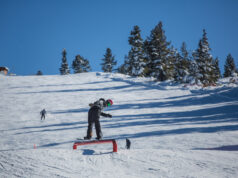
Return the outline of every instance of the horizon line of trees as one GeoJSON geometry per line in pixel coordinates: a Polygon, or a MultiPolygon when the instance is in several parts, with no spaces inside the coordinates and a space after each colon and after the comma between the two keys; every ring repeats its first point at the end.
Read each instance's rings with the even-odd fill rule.
{"type": "MultiPolygon", "coordinates": [[[[208,40],[206,31],[204,28],[202,37],[199,41],[197,49],[190,54],[187,49],[186,42],[182,43],[180,50],[178,50],[167,40],[162,22],[160,21],[151,32],[149,37],[143,40],[140,33],[142,33],[138,25],[134,26],[128,39],[129,44],[131,47],[128,53],[125,57],[124,62],[122,65],[115,69],[117,62],[115,59],[110,48],[107,48],[101,63],[103,73],[104,72],[116,72],[136,77],[153,77],[158,81],[171,80],[182,83],[188,83],[208,85],[212,85],[216,83],[218,79],[222,77],[219,66],[219,59],[212,56],[210,52],[211,50],[208,40]]],[[[80,55],[77,55],[73,61],[71,66],[75,74],[76,73],[87,72],[91,71],[89,61],[80,55]]],[[[231,54],[228,54],[225,61],[223,77],[230,77],[238,74],[234,59],[231,54]]],[[[70,73],[70,69],[66,57],[66,49],[63,49],[61,66],[59,70],[61,75],[66,75],[70,73]]]]}

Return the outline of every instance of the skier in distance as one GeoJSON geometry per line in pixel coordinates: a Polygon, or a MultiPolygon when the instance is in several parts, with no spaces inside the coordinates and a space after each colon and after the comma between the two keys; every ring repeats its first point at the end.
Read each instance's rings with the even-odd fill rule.
{"type": "Polygon", "coordinates": [[[44,108],[40,113],[41,117],[41,121],[42,120],[44,119],[45,121],[46,111],[44,108]]]}

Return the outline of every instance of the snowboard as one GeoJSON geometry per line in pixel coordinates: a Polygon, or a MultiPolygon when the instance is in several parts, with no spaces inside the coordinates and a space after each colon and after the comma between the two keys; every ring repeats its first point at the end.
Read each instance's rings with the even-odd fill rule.
{"type": "Polygon", "coordinates": [[[99,139],[94,138],[88,139],[80,138],[76,138],[76,141],[99,141],[104,139],[97,140],[99,139]]]}

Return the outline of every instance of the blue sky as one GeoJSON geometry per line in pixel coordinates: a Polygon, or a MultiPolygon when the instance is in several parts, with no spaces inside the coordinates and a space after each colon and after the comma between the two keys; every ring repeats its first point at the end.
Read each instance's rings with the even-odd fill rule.
{"type": "Polygon", "coordinates": [[[111,49],[114,56],[120,66],[124,61],[124,56],[129,52],[128,38],[133,26],[138,25],[141,30],[141,34],[144,40],[149,36],[152,29],[162,20],[167,40],[171,42],[174,47],[180,49],[182,42],[186,42],[189,51],[195,50],[202,35],[202,30],[206,29],[210,46],[212,50],[211,55],[220,59],[220,67],[223,72],[225,58],[230,52],[238,66],[238,0],[0,0],[0,66],[6,66],[10,68],[10,72],[20,75],[31,75],[40,70],[46,75],[59,74],[59,69],[62,57],[61,53],[64,47],[67,52],[67,59],[70,66],[76,55],[80,55],[89,60],[92,71],[101,71],[101,63],[107,47],[111,49]]]}

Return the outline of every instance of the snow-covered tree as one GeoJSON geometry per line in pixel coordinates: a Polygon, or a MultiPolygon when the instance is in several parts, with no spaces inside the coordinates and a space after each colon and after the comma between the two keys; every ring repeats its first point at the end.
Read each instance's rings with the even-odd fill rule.
{"type": "Polygon", "coordinates": [[[162,22],[158,22],[160,23],[151,31],[150,37],[147,40],[146,50],[148,59],[148,63],[147,65],[148,71],[148,75],[154,77],[160,81],[164,81],[164,80],[168,79],[169,75],[168,74],[169,71],[167,70],[166,65],[170,62],[167,62],[169,54],[170,54],[170,50],[169,48],[170,42],[167,42],[165,34],[165,32],[163,29],[163,27],[162,22]]]}
{"type": "Polygon", "coordinates": [[[118,72],[124,74],[128,75],[132,75],[131,72],[132,71],[130,65],[129,61],[127,56],[125,56],[124,60],[124,64],[121,65],[117,70],[118,72]]]}
{"type": "Polygon", "coordinates": [[[143,44],[143,48],[145,61],[145,67],[144,72],[146,77],[150,77],[150,71],[151,73],[150,67],[151,69],[150,64],[150,54],[149,41],[146,39],[143,44]]]}
{"type": "Polygon", "coordinates": [[[183,79],[184,84],[185,83],[189,83],[192,84],[201,85],[201,80],[200,82],[201,75],[199,71],[197,62],[193,60],[189,63],[188,75],[185,75],[183,79]]]}
{"type": "Polygon", "coordinates": [[[108,48],[107,47],[106,52],[103,59],[102,58],[103,63],[101,64],[102,66],[102,70],[105,72],[112,72],[114,67],[117,63],[115,60],[115,58],[112,54],[112,52],[110,48],[108,48]]]}
{"type": "Polygon", "coordinates": [[[212,55],[210,53],[210,49],[208,41],[207,34],[205,30],[203,30],[203,36],[201,40],[199,42],[198,48],[193,55],[194,58],[198,66],[199,73],[201,74],[199,79],[204,85],[208,85],[213,83],[215,82],[213,76],[212,78],[214,72],[213,61],[212,55]]]}
{"type": "Polygon", "coordinates": [[[221,79],[221,74],[219,66],[219,60],[217,57],[214,61],[213,59],[213,63],[214,71],[213,76],[212,76],[214,81],[217,81],[220,77],[221,79]]]}
{"type": "Polygon", "coordinates": [[[189,76],[189,73],[190,61],[191,63],[190,59],[189,54],[187,50],[186,44],[187,43],[183,42],[180,50],[180,54],[178,53],[176,58],[175,67],[175,80],[179,82],[184,82],[184,78],[185,76],[189,76]]]}
{"type": "Polygon", "coordinates": [[[62,54],[63,58],[62,56],[62,61],[61,66],[59,70],[60,70],[60,74],[62,75],[66,75],[70,73],[70,70],[68,65],[66,56],[67,54],[66,49],[63,49],[62,54]]]}
{"type": "Polygon", "coordinates": [[[226,61],[224,67],[224,77],[231,77],[235,72],[236,74],[237,70],[235,64],[234,59],[231,54],[228,54],[227,59],[226,57],[226,61]]]}
{"type": "Polygon", "coordinates": [[[77,55],[74,60],[72,64],[72,67],[74,71],[74,73],[78,73],[89,72],[91,69],[89,63],[89,61],[81,56],[79,55],[77,55]]]}
{"type": "Polygon", "coordinates": [[[179,55],[178,51],[172,46],[168,49],[170,50],[166,61],[165,60],[165,65],[163,66],[165,66],[164,70],[166,71],[166,79],[173,80],[175,80],[176,67],[175,63],[176,65],[176,61],[180,60],[178,59],[179,55]]]}
{"type": "Polygon", "coordinates": [[[130,34],[129,41],[128,39],[130,46],[131,44],[131,48],[129,52],[127,57],[129,62],[128,62],[130,66],[129,69],[128,73],[133,76],[145,76],[144,72],[145,66],[145,57],[143,49],[143,41],[140,34],[141,31],[139,27],[138,26],[134,26],[134,27],[130,34]]]}

